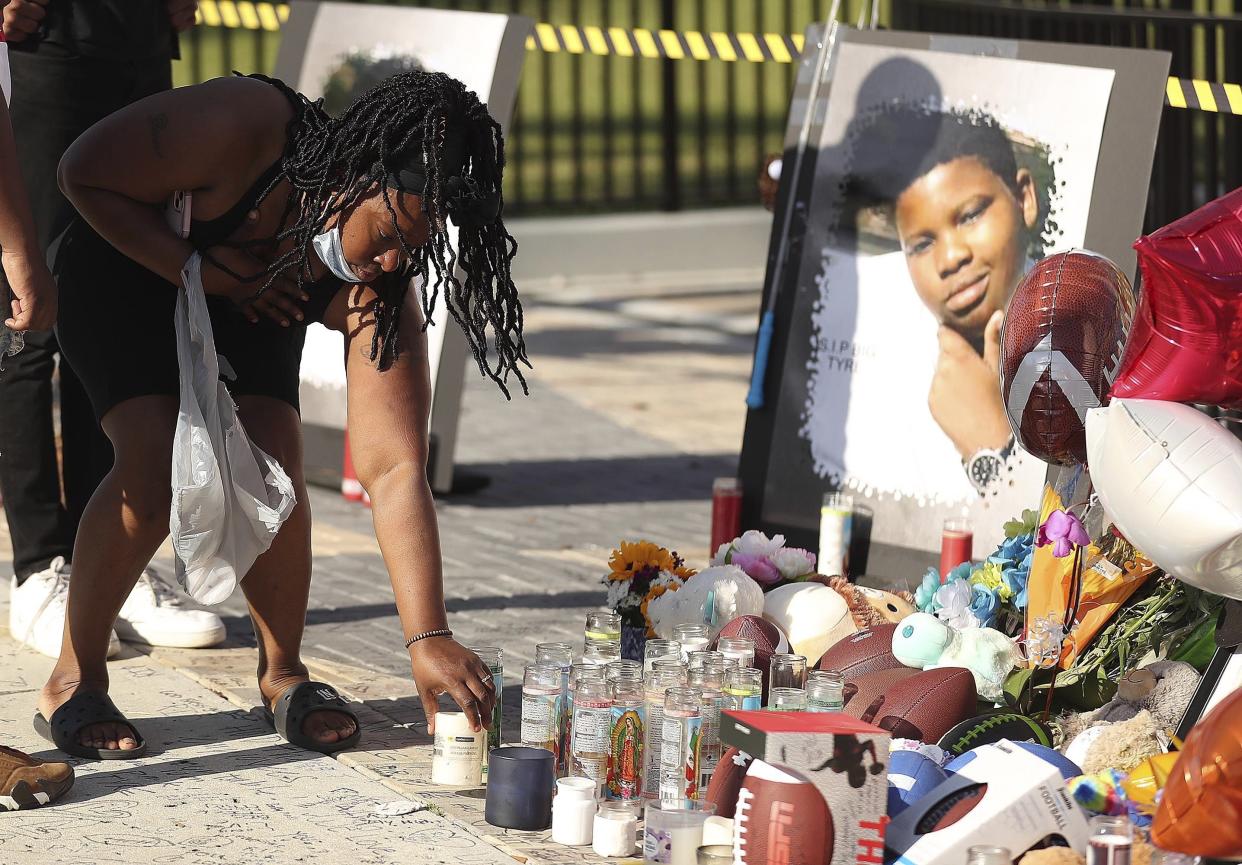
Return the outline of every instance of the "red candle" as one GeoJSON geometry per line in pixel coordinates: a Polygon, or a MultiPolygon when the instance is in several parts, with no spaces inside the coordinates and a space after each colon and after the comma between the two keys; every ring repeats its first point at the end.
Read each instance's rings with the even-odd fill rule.
{"type": "Polygon", "coordinates": [[[741,534],[742,489],[740,481],[736,478],[717,478],[713,485],[710,552],[713,556],[722,544],[732,541],[741,534]]]}
{"type": "Polygon", "coordinates": [[[963,518],[945,519],[942,534],[942,543],[940,563],[941,582],[943,583],[950,572],[959,565],[972,560],[973,538],[973,530],[969,521],[963,518]]]}

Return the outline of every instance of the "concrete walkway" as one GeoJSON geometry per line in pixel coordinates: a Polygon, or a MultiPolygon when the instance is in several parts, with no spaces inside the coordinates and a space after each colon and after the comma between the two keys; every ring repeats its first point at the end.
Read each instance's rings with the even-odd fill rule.
{"type": "MultiPolygon", "coordinates": [[[[184,864],[325,862],[364,863],[464,863],[468,865],[512,865],[514,859],[457,821],[426,811],[399,816],[382,816],[376,807],[405,798],[373,775],[285,744],[257,716],[233,704],[177,670],[127,647],[125,657],[109,664],[112,698],[140,727],[149,744],[146,756],[132,761],[76,762],[76,785],[59,804],[31,811],[0,813],[0,862],[22,865],[26,863],[177,863],[184,864]]],[[[0,741],[46,759],[66,759],[32,731],[30,720],[52,661],[20,646],[0,631],[0,741]]]]}

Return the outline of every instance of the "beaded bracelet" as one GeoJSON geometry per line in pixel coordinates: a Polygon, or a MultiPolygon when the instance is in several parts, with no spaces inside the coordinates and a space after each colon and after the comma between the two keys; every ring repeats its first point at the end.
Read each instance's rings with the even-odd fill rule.
{"type": "Polygon", "coordinates": [[[453,633],[450,629],[435,629],[416,634],[405,642],[405,648],[408,648],[415,643],[424,639],[443,636],[446,637],[452,637],[453,633]]]}

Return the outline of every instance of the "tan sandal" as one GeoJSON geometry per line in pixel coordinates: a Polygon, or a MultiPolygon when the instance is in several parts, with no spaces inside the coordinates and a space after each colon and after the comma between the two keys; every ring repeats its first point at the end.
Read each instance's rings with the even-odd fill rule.
{"type": "Polygon", "coordinates": [[[54,801],[64,795],[73,785],[75,777],[73,768],[68,763],[42,761],[11,748],[0,745],[0,810],[9,811],[36,808],[54,801]]]}

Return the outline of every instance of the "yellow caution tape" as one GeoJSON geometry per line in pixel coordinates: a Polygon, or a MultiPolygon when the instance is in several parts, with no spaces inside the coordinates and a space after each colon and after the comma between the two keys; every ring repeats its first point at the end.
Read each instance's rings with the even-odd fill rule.
{"type": "MultiPolygon", "coordinates": [[[[578,55],[637,57],[652,59],[681,59],[788,63],[795,62],[803,47],[804,38],[801,34],[703,32],[538,23],[526,42],[527,50],[578,55]]],[[[236,0],[200,0],[197,21],[204,26],[277,32],[289,16],[289,4],[236,0]]],[[[1171,107],[1237,115],[1242,115],[1242,88],[1237,84],[1169,77],[1166,84],[1165,104],[1171,107]]]]}

